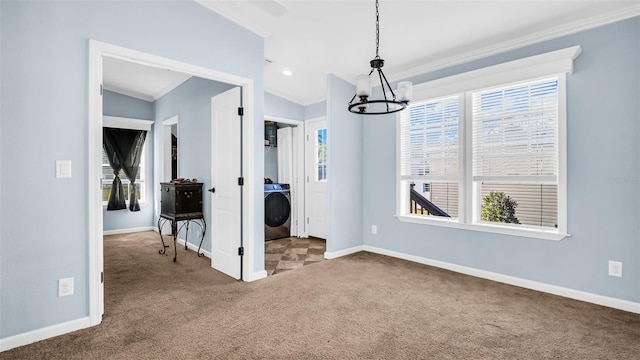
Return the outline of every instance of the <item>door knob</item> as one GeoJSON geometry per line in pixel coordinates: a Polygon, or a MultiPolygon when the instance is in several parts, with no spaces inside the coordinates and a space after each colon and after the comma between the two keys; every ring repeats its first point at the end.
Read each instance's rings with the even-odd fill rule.
{"type": "Polygon", "coordinates": [[[208,192],[215,193],[215,187],[213,187],[207,190],[210,191],[208,192]]]}

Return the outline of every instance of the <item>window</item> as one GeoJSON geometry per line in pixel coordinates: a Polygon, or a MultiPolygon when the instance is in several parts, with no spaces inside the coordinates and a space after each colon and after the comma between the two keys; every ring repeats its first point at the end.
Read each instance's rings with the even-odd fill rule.
{"type": "MultiPolygon", "coordinates": [[[[146,141],[143,149],[138,172],[135,182],[137,189],[137,196],[140,204],[146,203],[146,184],[145,180],[147,176],[146,172],[147,170],[147,149],[148,149],[146,141]]],[[[103,147],[102,152],[102,199],[103,205],[107,204],[109,197],[109,193],[114,179],[114,175],[103,147]]],[[[129,192],[132,187],[129,180],[122,169],[119,174],[125,193],[125,197],[128,202],[129,196],[129,192]]]]}
{"type": "Polygon", "coordinates": [[[552,228],[557,227],[558,144],[558,77],[544,79],[476,92],[472,92],[472,154],[474,190],[479,192],[481,201],[474,207],[479,206],[480,221],[497,222],[552,228]]]}
{"type": "Polygon", "coordinates": [[[410,213],[430,216],[457,217],[458,213],[458,204],[457,197],[459,177],[459,133],[460,97],[456,95],[444,98],[429,100],[412,104],[407,111],[401,112],[401,178],[409,185],[410,213]],[[417,193],[415,183],[422,183],[423,193],[417,193]]]}
{"type": "MultiPolygon", "coordinates": [[[[147,184],[148,175],[149,170],[148,166],[149,152],[148,141],[145,141],[140,159],[138,170],[135,181],[137,192],[137,199],[140,204],[145,203],[148,191],[147,184]]],[[[138,130],[150,131],[153,121],[109,116],[103,116],[103,126],[112,128],[138,130]]],[[[109,199],[109,193],[113,183],[114,178],[114,174],[103,146],[102,151],[102,203],[106,206],[109,199]]],[[[124,172],[120,169],[119,177],[122,183],[128,207],[129,193],[133,187],[124,172]]]]}
{"type": "Polygon", "coordinates": [[[419,85],[414,88],[414,100],[408,108],[398,114],[398,218],[404,221],[555,240],[559,240],[566,236],[566,117],[565,73],[573,70],[573,60],[581,53],[578,46],[470,72],[419,85]]]}
{"type": "Polygon", "coordinates": [[[315,145],[317,170],[316,175],[316,181],[327,181],[327,128],[321,128],[316,130],[316,136],[317,140],[315,145]]]}

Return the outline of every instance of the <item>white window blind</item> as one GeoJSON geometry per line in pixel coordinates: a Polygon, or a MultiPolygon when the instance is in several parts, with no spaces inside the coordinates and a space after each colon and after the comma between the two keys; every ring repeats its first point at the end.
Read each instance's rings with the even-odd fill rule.
{"type": "Polygon", "coordinates": [[[473,137],[472,151],[473,155],[473,181],[512,181],[517,180],[556,183],[558,174],[558,78],[554,77],[519,84],[488,89],[473,93],[472,99],[473,137]]]}
{"type": "Polygon", "coordinates": [[[460,102],[459,95],[411,104],[408,110],[401,112],[400,129],[400,139],[401,179],[417,179],[422,178],[436,180],[457,180],[459,172],[459,134],[460,102]]]}

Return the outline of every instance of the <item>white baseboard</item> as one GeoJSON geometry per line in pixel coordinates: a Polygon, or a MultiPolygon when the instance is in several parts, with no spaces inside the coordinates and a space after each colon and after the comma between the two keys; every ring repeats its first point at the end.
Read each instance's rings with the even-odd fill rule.
{"type": "Polygon", "coordinates": [[[333,252],[329,252],[325,251],[324,256],[325,259],[333,259],[351,254],[365,250],[363,245],[353,247],[333,252]]]}
{"type": "Polygon", "coordinates": [[[268,275],[266,270],[260,270],[262,271],[258,271],[243,277],[243,281],[247,282],[251,282],[259,280],[267,277],[267,275],[268,275]]]}
{"type": "Polygon", "coordinates": [[[113,235],[129,233],[141,232],[155,230],[157,233],[157,227],[153,226],[149,226],[145,227],[140,227],[127,229],[123,229],[109,230],[103,231],[103,235],[113,235]]]}
{"type": "Polygon", "coordinates": [[[46,327],[20,334],[8,337],[0,340],[0,352],[26,345],[53,337],[90,327],[91,325],[90,317],[86,317],[66,322],[46,327]]]}
{"type": "Polygon", "coordinates": [[[431,259],[393,251],[371,246],[365,245],[363,250],[370,252],[398,258],[431,266],[437,267],[472,276],[516,286],[556,295],[582,301],[626,311],[640,314],[640,303],[600,295],[572,289],[548,284],[497,273],[477,269],[431,259]]]}
{"type": "MultiPolygon", "coordinates": [[[[196,251],[198,250],[198,245],[191,243],[187,243],[187,248],[191,250],[196,251]]],[[[200,252],[204,254],[205,257],[212,258],[211,252],[207,251],[203,249],[199,249],[202,251],[200,252]]],[[[179,245],[183,247],[184,247],[185,240],[180,238],[178,238],[176,242],[179,245]]]]}

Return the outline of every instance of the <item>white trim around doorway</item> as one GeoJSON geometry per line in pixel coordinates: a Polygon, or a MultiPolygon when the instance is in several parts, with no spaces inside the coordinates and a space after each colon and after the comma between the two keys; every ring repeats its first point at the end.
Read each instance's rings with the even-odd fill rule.
{"type": "Polygon", "coordinates": [[[89,284],[89,309],[90,327],[101,323],[104,310],[104,290],[101,280],[103,268],[103,225],[102,202],[100,194],[101,182],[102,114],[102,98],[101,93],[103,74],[103,57],[109,57],[172,70],[190,74],[199,77],[242,87],[242,94],[245,122],[242,135],[246,139],[243,143],[243,171],[245,179],[243,202],[244,215],[243,232],[248,238],[243,243],[245,254],[242,261],[246,274],[245,281],[251,281],[262,278],[262,271],[254,273],[254,259],[255,253],[253,237],[255,230],[254,200],[256,195],[255,188],[254,153],[255,149],[254,134],[255,125],[254,116],[254,83],[252,79],[247,78],[126,48],[89,39],[88,121],[88,214],[89,284]]]}

